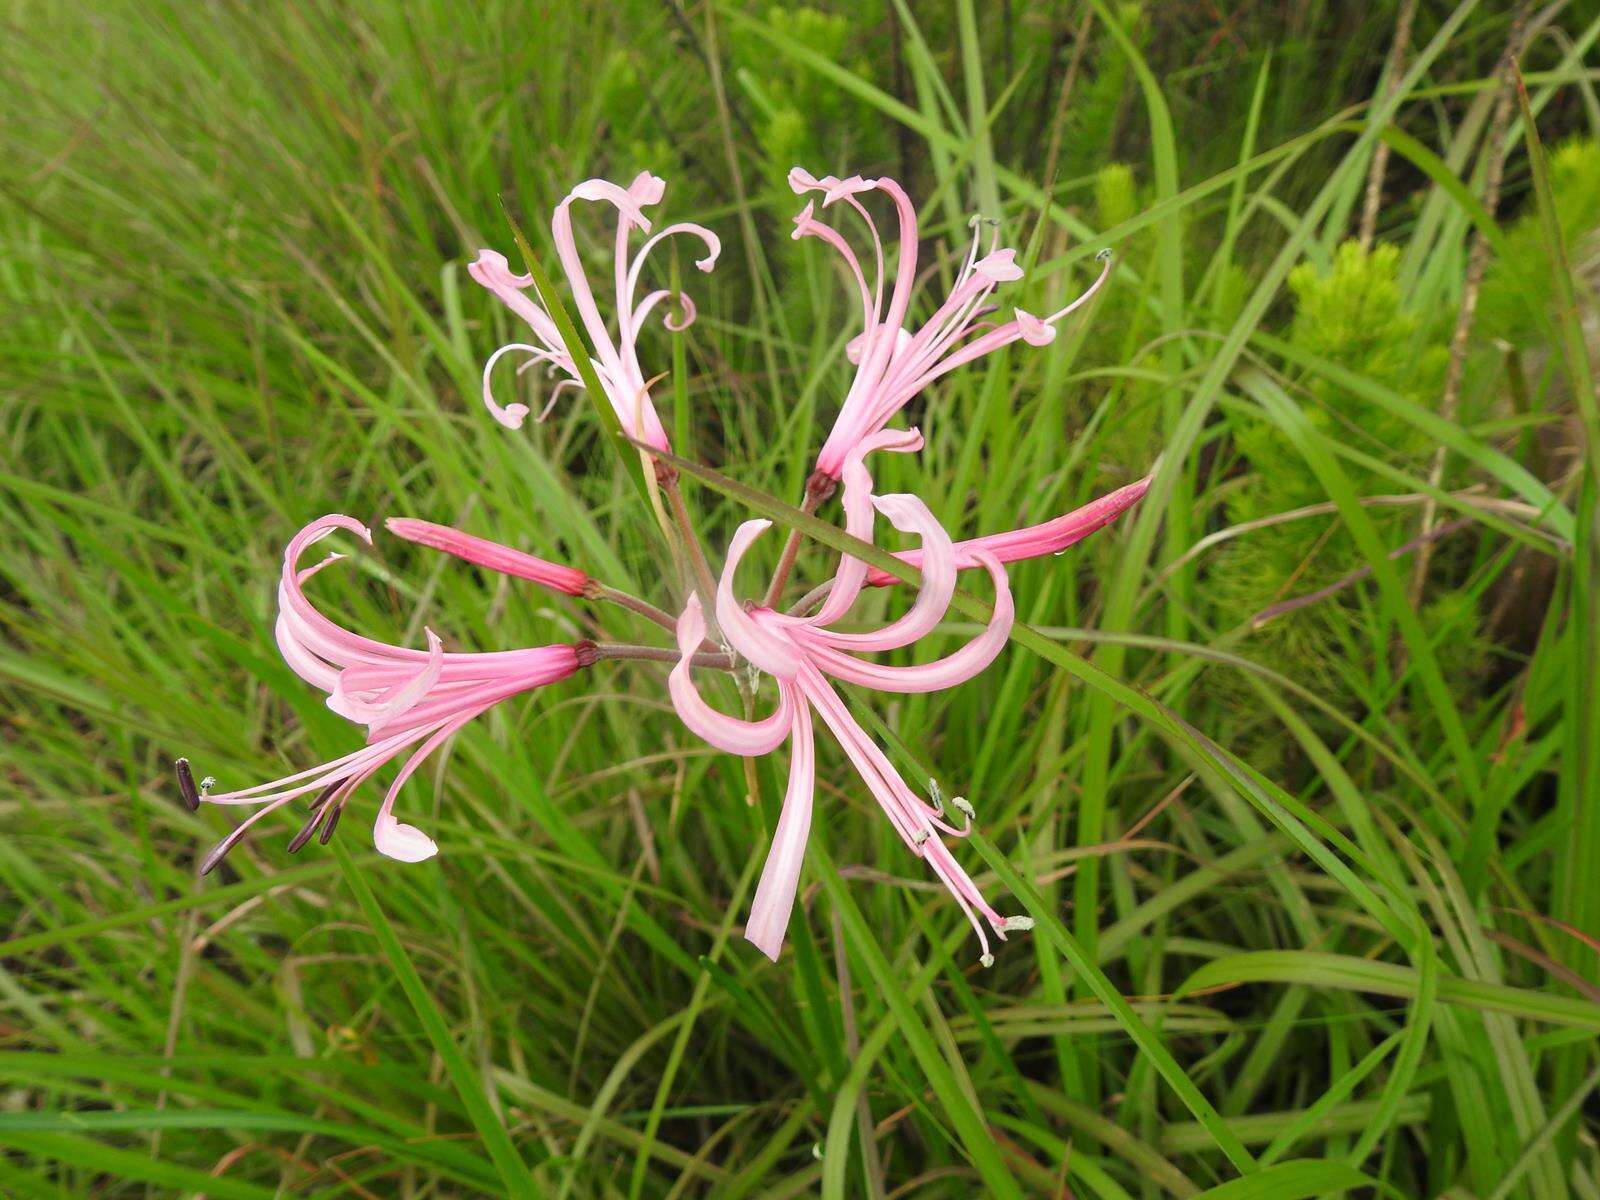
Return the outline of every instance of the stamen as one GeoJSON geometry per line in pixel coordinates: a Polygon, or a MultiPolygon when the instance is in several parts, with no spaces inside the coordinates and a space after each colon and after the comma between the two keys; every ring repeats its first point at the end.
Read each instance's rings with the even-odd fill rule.
{"type": "Polygon", "coordinates": [[[201,862],[199,870],[202,876],[208,875],[222,860],[231,849],[238,839],[233,835],[229,835],[210,850],[201,862]]]}
{"type": "Polygon", "coordinates": [[[304,847],[316,832],[326,813],[325,808],[319,807],[290,841],[287,848],[290,854],[296,853],[304,847]]]}
{"type": "Polygon", "coordinates": [[[975,811],[973,807],[964,797],[956,796],[951,799],[951,803],[954,808],[965,815],[971,821],[975,821],[975,811]]]}
{"type": "Polygon", "coordinates": [[[330,816],[324,826],[318,840],[320,845],[327,845],[332,837],[341,817],[344,805],[342,801],[332,807],[330,816]]]}
{"type": "Polygon", "coordinates": [[[318,810],[325,806],[332,795],[345,781],[345,777],[341,777],[332,781],[306,803],[306,810],[311,811],[318,810]]]}
{"type": "Polygon", "coordinates": [[[200,799],[188,760],[180,756],[175,763],[176,775],[181,797],[189,812],[197,812],[200,807],[200,799]]]}
{"type": "Polygon", "coordinates": [[[1023,932],[1030,931],[1034,928],[1036,923],[1033,918],[1025,915],[1016,915],[1003,918],[1000,923],[1001,932],[1023,932]]]}

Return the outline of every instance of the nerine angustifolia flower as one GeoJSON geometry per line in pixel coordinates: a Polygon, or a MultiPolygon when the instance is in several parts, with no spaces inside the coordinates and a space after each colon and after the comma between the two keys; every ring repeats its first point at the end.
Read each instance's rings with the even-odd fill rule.
{"type": "MultiPolygon", "coordinates": [[[[696,310],[686,294],[657,289],[638,299],[643,268],[652,251],[673,234],[688,234],[701,240],[706,253],[694,263],[701,272],[711,272],[720,253],[720,239],[706,227],[686,222],[669,225],[649,237],[634,256],[629,254],[632,230],[650,234],[652,226],[643,209],[659,203],[665,191],[662,179],[642,171],[627,188],[598,179],[579,184],[555,209],[550,231],[582,325],[590,340],[595,371],[624,431],[635,439],[662,450],[670,445],[650,397],[649,386],[637,358],[637,339],[648,315],[660,304],[676,300],[678,317],[664,316],[665,325],[678,332],[693,322],[696,310]],[[614,252],[614,331],[599,309],[576,243],[571,209],[577,199],[614,207],[617,215],[614,252]]],[[[494,294],[532,329],[536,344],[512,342],[490,355],[483,372],[483,399],[496,420],[513,429],[520,426],[530,410],[519,402],[502,407],[493,399],[492,372],[500,357],[511,353],[525,356],[518,371],[543,364],[548,371],[566,376],[552,390],[551,404],[564,388],[583,385],[578,368],[548,312],[527,294],[533,286],[532,275],[514,273],[503,255],[485,248],[468,268],[471,277],[494,294]]]]}
{"type": "MultiPolygon", "coordinates": [[[[961,685],[983,671],[1004,648],[1015,618],[1005,563],[1063,551],[1139,502],[1148,478],[1041,524],[957,542],[914,493],[878,494],[868,462],[877,453],[915,454],[923,444],[917,430],[889,428],[895,417],[933,383],[963,364],[1016,342],[1048,346],[1059,322],[1089,300],[1107,279],[1110,257],[1087,292],[1043,319],[1017,308],[1009,322],[990,322],[997,288],[1022,276],[1011,250],[981,221],[949,295],[916,321],[918,234],[915,207],[892,179],[816,177],[796,167],[789,180],[797,194],[820,192],[823,211],[840,204],[862,222],[872,246],[871,277],[847,239],[808,201],[795,221],[795,237],[817,237],[838,252],[862,303],[862,329],[846,346],[855,373],[806,486],[805,511],[817,511],[838,489],[847,534],[876,545],[877,517],[920,543],[897,557],[922,573],[915,597],[900,616],[868,631],[840,628],[869,589],[900,581],[846,553],[827,578],[786,609],[780,603],[800,540],[793,532],[763,601],[739,599],[737,569],[770,521],[740,523],[715,579],[680,495],[678,473],[659,463],[655,476],[681,526],[666,540],[684,584],[668,609],[601,583],[583,572],[453,528],[411,518],[392,518],[386,526],[395,536],[583,601],[613,604],[671,636],[675,646],[582,641],[476,653],[447,652],[431,628],[422,648],[391,645],[346,629],[313,606],[304,588],[338,553],[306,567],[300,560],[311,544],[337,531],[371,544],[369,529],[352,517],[328,514],[309,523],[288,543],[279,582],[276,639],[285,660],[340,715],[365,728],[365,745],[337,758],[266,783],[229,791],[195,781],[187,760],[178,760],[179,788],[187,804],[247,807],[253,811],[206,856],[202,869],[211,870],[251,827],[298,798],[311,797],[310,812],[289,850],[330,838],[354,792],[391,763],[402,759],[373,818],[374,845],[391,858],[415,862],[437,854],[434,839],[394,814],[404,784],[430,754],[487,709],[609,659],[670,664],[664,687],[688,730],[728,753],[758,757],[790,744],[789,782],[746,927],[746,938],[775,960],[793,911],[815,800],[817,765],[814,718],[826,727],[906,847],[938,877],[976,930],[985,964],[991,961],[988,937],[1032,926],[1027,917],[1002,917],[983,896],[950,847],[970,831],[974,807],[958,796],[946,804],[933,781],[927,799],[910,786],[851,712],[840,686],[890,693],[933,692],[961,685]],[[914,646],[939,631],[963,569],[982,568],[995,595],[990,619],[977,634],[945,656],[914,665],[883,663],[873,656],[914,646]],[[696,674],[731,671],[772,691],[772,711],[759,719],[729,716],[704,699],[696,674]],[[892,278],[887,250],[867,203],[876,195],[892,203],[900,227],[892,278]]],[[[662,200],[664,183],[646,171],[626,186],[589,179],[555,208],[550,234],[587,346],[566,345],[530,275],[514,273],[504,255],[482,249],[468,272],[528,326],[533,340],[502,345],[485,362],[482,398],[496,421],[517,429],[532,410],[521,402],[497,404],[492,387],[495,365],[508,354],[560,377],[548,400],[583,382],[577,355],[589,355],[608,402],[628,436],[649,451],[670,449],[639,355],[639,332],[655,308],[669,304],[668,329],[682,330],[695,316],[688,296],[659,286],[639,296],[650,254],[665,238],[687,233],[705,248],[696,266],[711,271],[721,248],[715,233],[684,221],[654,231],[644,210],[662,200]],[[572,209],[580,199],[614,211],[609,317],[597,302],[573,226],[572,209]],[[633,252],[634,231],[650,236],[633,252]]]]}

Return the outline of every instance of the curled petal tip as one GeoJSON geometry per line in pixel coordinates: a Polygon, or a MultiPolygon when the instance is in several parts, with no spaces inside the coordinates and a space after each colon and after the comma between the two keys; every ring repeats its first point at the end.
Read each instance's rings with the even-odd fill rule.
{"type": "Polygon", "coordinates": [[[517,402],[501,407],[495,407],[490,409],[492,417],[504,427],[514,430],[521,428],[531,410],[528,406],[517,402]]]}
{"type": "Polygon", "coordinates": [[[378,818],[374,828],[374,844],[381,853],[402,862],[421,862],[436,855],[439,849],[433,839],[414,826],[400,822],[390,814],[384,814],[378,818]]]}
{"type": "Polygon", "coordinates": [[[792,190],[797,194],[802,194],[807,191],[819,188],[819,181],[809,172],[798,165],[790,169],[787,176],[787,180],[792,190]]]}
{"type": "Polygon", "coordinates": [[[988,254],[974,264],[973,270],[978,274],[994,282],[1009,282],[1022,278],[1024,272],[1015,262],[1015,250],[1011,248],[1004,248],[988,254]]]}
{"type": "Polygon", "coordinates": [[[627,189],[629,195],[637,205],[653,205],[659,203],[664,195],[665,183],[663,179],[648,171],[641,171],[627,189]]]}
{"type": "Polygon", "coordinates": [[[753,931],[747,927],[744,937],[752,945],[771,961],[777,962],[780,954],[783,939],[781,931],[775,934],[768,931],[753,931]]]}
{"type": "Polygon", "coordinates": [[[1033,315],[1019,308],[1015,310],[1015,317],[1021,338],[1030,345],[1038,347],[1050,344],[1056,338],[1056,329],[1033,315]]]}

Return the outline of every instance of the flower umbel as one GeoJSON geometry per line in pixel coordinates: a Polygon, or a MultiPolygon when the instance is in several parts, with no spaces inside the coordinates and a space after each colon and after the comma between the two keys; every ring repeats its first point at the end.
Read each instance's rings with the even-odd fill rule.
{"type": "Polygon", "coordinates": [[[434,856],[438,847],[428,835],[393,816],[394,803],[407,778],[459,728],[505,699],[566,678],[595,659],[592,643],[559,644],[491,653],[446,653],[433,630],[426,630],[426,651],[390,645],[348,631],[318,612],[302,590],[309,579],[344,556],[335,553],[306,568],[298,563],[306,548],[338,529],[371,543],[371,534],[360,522],[343,515],[327,515],[308,524],[289,542],[281,572],[276,638],[286,663],[306,682],[328,694],[328,708],[367,729],[367,745],[344,756],[270,782],[215,794],[204,785],[195,790],[187,762],[180,760],[178,781],[187,801],[255,807],[254,811],[207,855],[201,870],[211,871],[255,823],[298,797],[315,794],[310,818],[289,845],[297,851],[319,830],[322,843],[330,839],[350,794],[396,756],[410,754],[386,792],[374,823],[374,843],[383,854],[410,863],[434,856]]]}
{"type": "MultiPolygon", "coordinates": [[[[660,468],[652,494],[672,558],[670,610],[595,580],[589,573],[450,527],[403,516],[385,522],[391,534],[479,567],[526,580],[578,601],[608,603],[673,635],[677,646],[583,641],[477,653],[447,652],[433,629],[424,629],[425,648],[396,646],[361,635],[323,616],[306,595],[306,584],[341,555],[302,567],[303,552],[336,530],[372,544],[369,529],[349,516],[327,515],[309,523],[288,542],[278,585],[277,643],[286,662],[343,717],[365,727],[365,745],[337,758],[254,787],[219,792],[178,759],[177,784],[186,805],[244,806],[254,810],[202,861],[207,872],[260,820],[300,797],[311,797],[311,814],[288,848],[330,838],[353,792],[391,762],[400,761],[374,818],[374,843],[385,856],[414,863],[438,853],[434,839],[394,815],[398,794],[418,767],[466,724],[496,705],[609,659],[671,665],[665,689],[685,727],[716,748],[751,758],[791,745],[787,789],[745,929],[748,940],[776,960],[793,910],[817,794],[816,721],[826,727],[910,853],[926,862],[976,930],[987,966],[991,941],[1032,926],[1028,917],[1002,917],[985,898],[950,848],[970,831],[974,809],[965,799],[919,795],[854,715],[839,685],[886,693],[932,693],[968,682],[995,661],[1011,634],[1015,612],[1005,563],[1061,552],[1113,521],[1143,498],[1150,480],[1138,480],[1061,517],[1011,531],[956,542],[916,494],[878,494],[867,460],[876,452],[914,454],[923,447],[919,431],[889,428],[896,415],[925,388],[959,366],[1018,341],[1047,346],[1061,320],[1088,301],[1109,277],[1109,260],[1085,293],[1042,319],[1017,309],[1009,322],[993,323],[995,290],[1023,274],[994,226],[981,222],[949,294],[917,325],[917,210],[892,179],[816,177],[797,167],[788,177],[795,193],[820,193],[820,208],[854,213],[872,242],[871,271],[811,199],[796,219],[795,237],[817,237],[840,254],[862,304],[862,328],[846,349],[857,370],[805,489],[804,512],[814,513],[838,491],[847,534],[874,546],[878,516],[920,544],[897,557],[921,571],[916,594],[898,617],[868,631],[844,627],[871,589],[898,581],[851,554],[841,555],[831,577],[786,610],[781,599],[802,542],[792,531],[762,602],[739,599],[737,568],[770,522],[747,519],[733,534],[719,575],[710,565],[674,471],[660,468]],[[906,650],[939,633],[963,569],[987,573],[995,598],[986,626],[948,654],[909,666],[878,661],[877,655],[906,650]],[[695,671],[733,671],[744,684],[772,684],[773,708],[763,718],[732,717],[707,702],[695,671]],[[894,207],[899,235],[893,273],[869,203],[894,207]]],[[[721,250],[717,235],[699,224],[675,223],[654,232],[645,211],[663,198],[663,181],[645,171],[626,186],[597,179],[579,184],[553,211],[551,237],[588,347],[565,345],[551,314],[558,297],[532,295],[533,281],[492,250],[482,250],[468,272],[528,326],[532,338],[494,350],[483,369],[483,400],[498,422],[518,428],[531,411],[522,403],[497,404],[491,388],[494,365],[510,353],[561,378],[550,396],[582,383],[574,353],[592,352],[595,373],[626,434],[649,451],[669,449],[639,358],[639,331],[656,306],[669,303],[668,328],[683,329],[695,316],[687,296],[660,289],[638,296],[645,262],[664,238],[687,233],[704,245],[697,267],[709,272],[721,250]],[[572,222],[578,200],[614,212],[610,317],[601,313],[572,222]],[[635,252],[633,231],[648,235],[635,252]]]]}
{"type": "Polygon", "coordinates": [[[920,498],[908,494],[874,495],[864,458],[874,450],[915,451],[921,447],[920,434],[884,431],[857,444],[844,464],[844,504],[850,534],[871,541],[875,511],[900,530],[920,537],[924,562],[921,587],[914,603],[901,618],[871,633],[838,632],[828,628],[849,613],[865,582],[865,565],[845,557],[823,607],[812,616],[796,616],[738,602],[732,589],[735,572],[749,546],[771,522],[745,521],[733,536],[716,596],[717,618],[732,647],[778,684],[779,706],[770,717],[753,723],[719,713],[704,702],[689,673],[689,659],[706,632],[699,599],[691,596],[678,623],[679,664],[668,681],[673,701],[686,726],[720,749],[742,755],[767,754],[789,737],[793,742],[790,776],[782,813],[752,906],[746,937],[773,960],[778,956],[794,900],[813,803],[816,767],[810,711],[822,718],[911,853],[926,860],[974,925],[987,959],[988,943],[980,916],[1003,939],[1008,925],[989,905],[939,836],[964,834],[912,790],[848,710],[829,679],[889,692],[928,692],[955,686],[987,668],[1005,644],[1014,618],[1005,569],[995,557],[980,548],[973,557],[992,577],[996,596],[991,620],[982,633],[948,656],[926,664],[904,667],[883,665],[857,656],[903,648],[930,634],[941,621],[954,592],[957,570],[952,542],[920,498]]]}
{"type": "Polygon", "coordinates": [[[997,285],[1023,277],[1012,249],[1000,247],[997,227],[990,225],[988,245],[984,247],[984,222],[975,221],[973,243],[949,296],[914,333],[906,325],[915,286],[918,257],[917,213],[905,191],[893,179],[815,177],[797,166],[788,175],[794,193],[821,192],[823,210],[842,201],[865,225],[873,248],[874,282],[869,288],[866,272],[849,242],[837,229],[816,218],[816,201],[809,201],[796,217],[793,238],[818,237],[840,253],[859,293],[863,314],[863,331],[848,344],[847,355],[858,369],[815,465],[819,477],[837,481],[851,448],[880,429],[931,383],[954,369],[1017,341],[1040,347],[1054,340],[1057,323],[1089,301],[1105,282],[1111,267],[1110,251],[1101,252],[1102,271],[1086,291],[1044,319],[1016,309],[1013,321],[993,326],[981,320],[996,310],[989,301],[997,285]],[[885,300],[886,269],[884,239],[862,198],[876,191],[893,202],[898,222],[898,257],[893,284],[885,300]]]}
{"type": "MultiPolygon", "coordinates": [[[[720,253],[720,241],[713,231],[693,223],[674,223],[649,236],[634,256],[628,252],[633,229],[649,234],[653,226],[643,210],[660,202],[665,189],[662,179],[642,171],[627,188],[595,178],[578,185],[556,208],[552,220],[552,238],[577,311],[592,346],[596,373],[623,429],[634,438],[658,449],[668,449],[667,437],[656,412],[637,355],[637,338],[647,316],[664,301],[676,300],[678,317],[664,316],[667,329],[684,330],[695,318],[695,307],[686,295],[659,289],[637,298],[643,267],[651,252],[666,238],[683,233],[699,238],[706,253],[694,263],[703,273],[712,270],[720,253]],[[581,200],[614,207],[617,215],[614,249],[614,331],[600,312],[578,249],[572,222],[572,205],[581,200]]],[[[530,409],[519,402],[502,407],[493,398],[492,372],[500,357],[513,352],[527,356],[518,371],[544,364],[549,372],[566,376],[552,391],[551,404],[566,387],[583,386],[578,370],[547,310],[527,294],[534,284],[531,275],[514,273],[503,254],[484,248],[468,272],[531,328],[535,343],[514,342],[498,348],[487,361],[483,373],[483,400],[494,418],[509,428],[520,428],[530,409]]]]}

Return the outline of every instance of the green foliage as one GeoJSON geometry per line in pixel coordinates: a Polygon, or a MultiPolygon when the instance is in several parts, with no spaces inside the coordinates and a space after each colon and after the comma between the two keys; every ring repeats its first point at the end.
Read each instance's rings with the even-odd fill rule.
{"type": "MultiPolygon", "coordinates": [[[[1522,348],[1545,342],[1552,300],[1551,266],[1536,214],[1528,212],[1505,231],[1506,255],[1495,260],[1487,275],[1480,301],[1483,332],[1522,348]]],[[[1550,154],[1551,183],[1557,206],[1556,211],[1563,238],[1580,263],[1589,256],[1593,231],[1600,226],[1600,143],[1586,139],[1569,141],[1550,154]]]]}
{"type": "MultiPolygon", "coordinates": [[[[273,5],[11,2],[0,69],[0,711],[0,1196],[606,1198],[1366,1195],[1546,1200],[1594,1195],[1600,963],[1584,920],[1600,893],[1588,852],[1581,616],[1594,488],[1576,486],[1568,360],[1548,350],[1552,267],[1513,144],[1502,211],[1509,255],[1490,263],[1458,409],[1440,412],[1471,227],[1455,199],[1395,155],[1375,246],[1338,245],[1365,186],[1371,147],[1333,117],[1375,112],[1398,5],[1044,4],[729,3],[273,5]],[[512,434],[482,412],[481,362],[516,330],[462,269],[478,245],[511,246],[502,203],[539,246],[551,204],[588,174],[666,176],[662,219],[706,222],[727,247],[713,276],[684,272],[701,317],[680,339],[653,328],[643,356],[684,450],[758,492],[686,471],[688,502],[714,553],[753,511],[784,521],[836,402],[853,303],[831,256],[787,240],[795,165],[903,175],[924,211],[925,317],[965,248],[967,207],[990,185],[1028,278],[999,293],[996,319],[1064,304],[1092,278],[1095,231],[1122,225],[1111,284],[1044,349],[1019,345],[947,377],[909,410],[928,446],[882,469],[885,488],[918,491],[959,538],[1046,519],[1162,465],[1146,505],[1062,555],[1014,565],[1015,641],[982,679],[950,692],[867,704],[891,752],[975,804],[980,828],[954,851],[1001,910],[1033,915],[982,970],[966,922],[892,833],[834,743],[820,738],[814,838],[786,952],[771,965],[737,936],[783,790],[782,757],[747,764],[711,752],[672,715],[656,663],[616,663],[502,706],[464,730],[400,795],[442,855],[410,867],[371,851],[372,791],[356,796],[334,847],[284,848],[299,819],[275,816],[210,878],[195,863],[231,821],[175,804],[171,758],[240,784],[351,750],[360,736],[282,664],[271,633],[284,540],[320,512],[428,517],[564,562],[671,607],[683,599],[657,529],[581,402],[512,434]],[[1440,521],[1458,522],[1413,594],[1411,540],[1440,447],[1440,521]],[[980,74],[997,170],[986,172],[969,120],[969,64],[980,74]],[[1163,196],[1154,131],[1171,115],[1178,192],[1163,196]],[[1347,586],[1258,627],[1258,611],[1348,579],[1347,586]]],[[[669,644],[649,622],[471,569],[382,534],[310,584],[331,615],[379,638],[494,650],[580,637],[669,644]]],[[[1473,113],[1506,41],[1510,6],[1421,6],[1392,121],[1473,175],[1473,113]]],[[[1521,57],[1542,135],[1571,136],[1586,118],[1594,5],[1563,8],[1521,57]]],[[[1553,155],[1554,221],[1584,281],[1600,216],[1600,151],[1584,140],[1553,155]]],[[[832,573],[838,536],[801,549],[800,582],[832,573]]],[[[904,611],[903,587],[861,601],[863,625],[904,611]]],[[[983,583],[955,611],[979,620],[983,583]]]]}
{"type": "MultiPolygon", "coordinates": [[[[1233,438],[1242,476],[1227,498],[1228,525],[1267,523],[1264,528],[1231,543],[1208,576],[1208,589],[1224,627],[1247,626],[1275,605],[1334,586],[1363,567],[1363,555],[1336,515],[1279,521],[1279,517],[1326,501],[1324,486],[1276,426],[1247,413],[1234,421],[1233,438]]],[[[1400,291],[1398,247],[1379,243],[1369,253],[1353,240],[1339,245],[1328,268],[1305,262],[1290,272],[1288,283],[1294,306],[1288,337],[1294,346],[1422,403],[1439,394],[1448,357],[1448,326],[1408,310],[1400,291]]],[[[1352,587],[1321,601],[1270,618],[1250,638],[1252,657],[1288,677],[1307,680],[1322,694],[1354,712],[1371,699],[1356,686],[1356,678],[1382,674],[1389,649],[1384,623],[1376,620],[1365,588],[1352,587]]],[[[1311,379],[1306,386],[1308,415],[1317,429],[1395,467],[1426,476],[1433,447],[1425,435],[1384,408],[1322,379],[1311,379]]],[[[1416,507],[1375,510],[1371,517],[1386,542],[1398,547],[1418,531],[1416,507]]],[[[1476,624],[1458,612],[1460,620],[1428,626],[1451,634],[1449,660],[1459,668],[1461,685],[1469,685],[1479,663],[1460,653],[1476,624]]],[[[1394,487],[1374,470],[1349,467],[1350,480],[1359,495],[1391,495],[1394,487]]],[[[1268,736],[1248,687],[1238,682],[1237,701],[1242,727],[1268,736]]],[[[1267,748],[1273,766],[1280,741],[1267,748]]]]}

